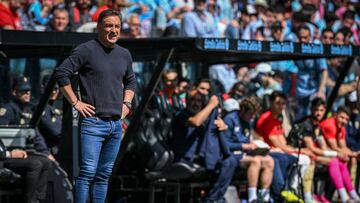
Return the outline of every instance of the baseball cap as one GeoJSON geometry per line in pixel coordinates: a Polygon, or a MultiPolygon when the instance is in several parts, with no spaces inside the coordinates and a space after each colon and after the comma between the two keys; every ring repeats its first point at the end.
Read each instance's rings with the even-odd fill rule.
{"type": "Polygon", "coordinates": [[[14,91],[15,89],[21,91],[27,91],[31,90],[31,87],[29,78],[24,76],[21,76],[17,78],[14,80],[13,87],[14,91]]]}
{"type": "Polygon", "coordinates": [[[260,63],[256,65],[255,68],[249,71],[249,75],[251,79],[254,79],[259,73],[266,74],[273,74],[273,72],[270,64],[266,63],[260,63]]]}
{"type": "Polygon", "coordinates": [[[228,112],[238,110],[240,110],[239,102],[232,98],[230,98],[225,101],[224,102],[224,109],[228,112]]]}
{"type": "Polygon", "coordinates": [[[355,91],[351,92],[348,96],[348,100],[351,102],[357,102],[357,98],[358,100],[357,96],[357,92],[355,91]]]}
{"type": "Polygon", "coordinates": [[[255,0],[254,3],[255,6],[261,6],[267,8],[269,7],[267,1],[265,0],[255,0]]]}

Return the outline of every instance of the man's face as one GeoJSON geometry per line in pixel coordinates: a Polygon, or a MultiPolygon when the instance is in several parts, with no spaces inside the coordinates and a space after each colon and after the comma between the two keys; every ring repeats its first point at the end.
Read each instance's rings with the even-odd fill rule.
{"type": "Polygon", "coordinates": [[[16,90],[15,93],[18,100],[23,103],[29,103],[31,99],[31,90],[16,90]]]}
{"type": "Polygon", "coordinates": [[[90,7],[91,3],[91,1],[89,0],[78,0],[77,2],[77,6],[81,9],[85,9],[89,7],[90,7]]]}
{"type": "Polygon", "coordinates": [[[309,30],[305,29],[301,29],[299,32],[299,36],[297,37],[299,37],[299,41],[302,43],[309,43],[310,41],[310,34],[309,30]]]}
{"type": "Polygon", "coordinates": [[[164,78],[164,83],[167,88],[175,89],[174,88],[176,87],[177,83],[177,75],[179,75],[175,72],[170,72],[166,74],[164,78]]]}
{"type": "Polygon", "coordinates": [[[118,16],[112,15],[114,16],[108,16],[103,19],[102,23],[100,23],[97,25],[98,31],[98,35],[101,42],[104,43],[105,46],[110,47],[114,47],[117,41],[120,37],[120,30],[121,26],[120,17],[118,16]]]}
{"type": "Polygon", "coordinates": [[[330,44],[332,43],[334,38],[334,34],[332,32],[328,31],[328,32],[323,33],[322,39],[322,43],[325,44],[330,44]]]}
{"type": "Polygon", "coordinates": [[[351,29],[354,24],[354,19],[349,18],[345,18],[343,21],[343,26],[348,28],[351,29]]]}
{"type": "Polygon", "coordinates": [[[64,32],[69,23],[69,18],[67,12],[63,11],[57,11],[56,13],[55,11],[54,22],[53,20],[54,28],[55,30],[59,32],[64,32]]]}
{"type": "Polygon", "coordinates": [[[277,114],[281,114],[285,107],[285,99],[280,97],[276,97],[272,104],[271,105],[272,111],[277,114]]]}
{"type": "Polygon", "coordinates": [[[336,119],[337,127],[340,128],[344,127],[348,124],[349,120],[349,116],[344,112],[339,112],[338,114],[337,112],[336,119]]]}
{"type": "Polygon", "coordinates": [[[272,34],[274,39],[277,41],[282,41],[283,32],[281,28],[276,28],[278,29],[274,29],[272,34]]]}
{"type": "Polygon", "coordinates": [[[209,95],[210,93],[210,89],[211,87],[209,83],[205,82],[201,82],[201,84],[200,82],[197,88],[197,90],[200,94],[205,95],[209,95]]]}
{"type": "Polygon", "coordinates": [[[10,0],[9,2],[9,6],[12,11],[16,11],[17,9],[21,7],[21,3],[20,0],[10,0]]]}
{"type": "Polygon", "coordinates": [[[140,37],[141,34],[140,31],[141,26],[140,19],[136,17],[132,17],[134,18],[131,18],[129,22],[130,28],[130,33],[131,37],[135,38],[140,37]]]}
{"type": "Polygon", "coordinates": [[[179,93],[186,92],[188,91],[190,85],[187,81],[183,81],[179,83],[178,87],[179,93]]]}
{"type": "Polygon", "coordinates": [[[317,120],[315,121],[322,121],[320,120],[324,117],[326,110],[326,109],[324,105],[320,105],[320,106],[314,108],[313,111],[313,118],[317,120]]]}
{"type": "Polygon", "coordinates": [[[196,9],[202,11],[206,9],[206,0],[195,0],[195,5],[196,9]]]}
{"type": "Polygon", "coordinates": [[[189,98],[188,98],[186,107],[189,112],[194,115],[201,111],[202,108],[206,105],[205,102],[206,102],[205,99],[204,95],[195,90],[194,90],[189,93],[189,98]]]}
{"type": "Polygon", "coordinates": [[[344,45],[344,42],[345,38],[343,34],[341,33],[337,33],[334,40],[335,44],[340,45],[344,45]]]}
{"type": "Polygon", "coordinates": [[[54,89],[51,94],[50,96],[50,100],[56,100],[59,94],[59,88],[54,88],[54,89]]]}

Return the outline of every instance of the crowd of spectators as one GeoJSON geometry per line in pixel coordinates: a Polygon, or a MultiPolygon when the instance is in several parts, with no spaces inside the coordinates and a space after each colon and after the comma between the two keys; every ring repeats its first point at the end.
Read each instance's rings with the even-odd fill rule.
{"type": "Polygon", "coordinates": [[[303,26],[309,27],[310,33],[309,42],[318,42],[322,41],[338,43],[359,45],[360,13],[360,5],[358,0],[275,0],[271,1],[263,0],[130,0],[107,0],[103,1],[91,0],[75,0],[71,1],[57,0],[2,0],[0,4],[0,28],[21,30],[52,31],[94,32],[97,18],[100,12],[106,9],[113,9],[118,10],[122,13],[123,19],[122,31],[124,37],[165,37],[174,36],[197,37],[225,37],[245,39],[291,41],[297,41],[296,31],[303,26]],[[134,36],[132,32],[139,32],[134,36]],[[338,39],[344,42],[337,42],[338,39]]]}
{"type": "MultiPolygon", "coordinates": [[[[324,94],[318,93],[318,85],[305,103],[288,92],[282,92],[282,72],[273,72],[270,64],[260,63],[248,72],[248,67],[237,67],[237,74],[233,74],[237,82],[227,92],[220,80],[203,78],[194,83],[188,80],[181,78],[175,69],[166,70],[163,74],[163,85],[156,94],[165,98],[165,103],[174,110],[172,120],[172,132],[168,139],[169,146],[174,152],[176,161],[201,164],[210,169],[206,163],[219,161],[221,165],[230,160],[236,163],[235,167],[245,168],[247,172],[247,198],[249,202],[269,201],[270,197],[276,202],[283,198],[289,201],[302,201],[291,191],[299,189],[299,179],[295,177],[302,177],[303,201],[311,203],[336,201],[341,202],[359,202],[358,185],[356,188],[357,170],[357,164],[360,157],[360,117],[357,99],[360,92],[358,79],[354,81],[354,88],[345,96],[339,96],[335,103],[337,107],[326,114],[327,105],[325,101],[325,84],[324,94]],[[316,191],[313,187],[313,181],[320,166],[328,168],[330,179],[339,195],[339,199],[333,199],[332,195],[325,197],[324,190],[316,191]],[[300,174],[291,175],[291,169],[298,162],[300,174]],[[340,105],[340,97],[346,102],[340,105]]],[[[211,191],[217,191],[217,197],[207,196],[206,202],[222,199],[225,192],[223,186],[215,184],[210,185],[211,191]]],[[[231,185],[231,179],[236,179],[232,168],[225,176],[220,168],[219,174],[226,186],[231,185]]],[[[232,66],[222,66],[233,71],[232,66]]]]}

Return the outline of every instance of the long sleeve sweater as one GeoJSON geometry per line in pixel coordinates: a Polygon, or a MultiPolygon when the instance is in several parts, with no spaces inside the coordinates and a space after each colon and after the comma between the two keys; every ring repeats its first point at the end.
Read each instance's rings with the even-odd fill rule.
{"type": "Polygon", "coordinates": [[[135,75],[132,69],[132,58],[128,50],[117,45],[113,48],[108,48],[104,46],[97,40],[91,40],[82,44],[75,48],[70,56],[64,60],[60,66],[55,69],[54,76],[58,83],[61,87],[70,84],[70,78],[78,71],[81,97],[81,100],[86,103],[93,105],[95,108],[95,116],[104,117],[121,116],[122,110],[123,96],[124,90],[130,90],[135,91],[136,83],[135,75]]]}

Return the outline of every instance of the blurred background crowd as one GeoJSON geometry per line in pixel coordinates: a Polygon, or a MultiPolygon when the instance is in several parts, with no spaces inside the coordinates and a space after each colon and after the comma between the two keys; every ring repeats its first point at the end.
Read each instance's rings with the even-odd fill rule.
{"type": "Polygon", "coordinates": [[[124,37],[138,38],[143,37],[166,37],[173,36],[196,37],[228,37],[232,38],[264,40],[297,41],[296,31],[302,26],[307,26],[310,30],[310,41],[315,43],[320,41],[328,43],[332,42],[340,44],[360,44],[359,36],[360,22],[360,4],[357,0],[235,0],[2,0],[0,4],[0,28],[21,30],[52,31],[65,32],[69,31],[82,32],[94,32],[98,16],[101,11],[110,8],[121,11],[123,18],[122,32],[124,37]]]}

